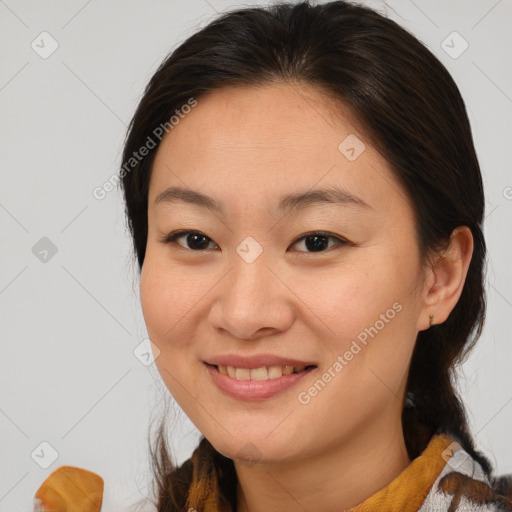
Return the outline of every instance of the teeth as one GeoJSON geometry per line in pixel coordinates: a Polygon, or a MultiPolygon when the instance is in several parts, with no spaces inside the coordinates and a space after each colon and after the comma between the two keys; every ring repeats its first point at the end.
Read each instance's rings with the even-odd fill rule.
{"type": "Polygon", "coordinates": [[[268,378],[273,379],[281,377],[283,373],[283,368],[280,366],[270,366],[268,369],[268,378]]]}
{"type": "Polygon", "coordinates": [[[238,380],[250,380],[251,378],[250,373],[251,375],[251,370],[249,369],[241,368],[237,368],[235,374],[235,378],[238,380]]]}
{"type": "Polygon", "coordinates": [[[283,369],[283,375],[288,375],[292,374],[294,370],[292,366],[285,366],[283,369]]]}
{"type": "Polygon", "coordinates": [[[263,380],[280,378],[284,375],[289,375],[293,373],[298,373],[304,371],[305,367],[303,366],[298,367],[288,366],[278,366],[276,365],[267,367],[263,366],[259,368],[252,369],[242,368],[237,368],[230,366],[219,365],[217,368],[220,373],[239,380],[263,380]]]}
{"type": "Polygon", "coordinates": [[[266,380],[268,379],[268,375],[267,368],[265,367],[260,367],[262,368],[252,369],[250,371],[250,379],[253,380],[266,380]]]}

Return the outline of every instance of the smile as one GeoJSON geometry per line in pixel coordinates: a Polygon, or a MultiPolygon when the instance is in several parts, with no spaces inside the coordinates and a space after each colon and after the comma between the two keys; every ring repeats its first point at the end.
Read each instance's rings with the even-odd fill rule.
{"type": "Polygon", "coordinates": [[[216,368],[221,374],[226,375],[233,379],[240,380],[254,380],[261,381],[271,379],[276,379],[281,377],[284,375],[290,375],[295,373],[299,373],[312,366],[307,367],[303,366],[298,366],[296,367],[287,365],[285,366],[274,365],[270,366],[264,366],[257,368],[250,369],[248,368],[238,368],[231,366],[217,365],[216,368]]]}
{"type": "Polygon", "coordinates": [[[316,365],[302,366],[280,365],[262,366],[255,368],[247,368],[204,363],[212,381],[219,391],[228,396],[239,400],[250,401],[259,401],[269,399],[295,387],[308,375],[317,369],[316,365]]]}

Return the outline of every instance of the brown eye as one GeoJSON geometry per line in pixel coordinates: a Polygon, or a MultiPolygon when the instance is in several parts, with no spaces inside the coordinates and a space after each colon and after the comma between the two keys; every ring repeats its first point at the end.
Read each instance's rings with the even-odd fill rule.
{"type": "Polygon", "coordinates": [[[190,249],[196,251],[200,251],[208,248],[209,243],[215,243],[208,237],[201,232],[193,231],[186,231],[182,230],[170,234],[165,237],[160,241],[165,244],[176,243],[182,247],[186,249],[190,249]],[[182,238],[184,239],[184,244],[178,242],[176,241],[182,238]]]}
{"type": "MultiPolygon", "coordinates": [[[[304,234],[293,242],[292,246],[303,242],[306,250],[299,250],[298,252],[314,253],[317,252],[325,252],[334,246],[347,245],[351,243],[340,237],[327,232],[318,231],[304,234]]],[[[165,244],[175,243],[184,248],[196,251],[203,251],[209,248],[210,243],[214,244],[214,249],[219,247],[209,237],[202,233],[197,231],[183,230],[179,230],[166,236],[159,241],[165,244]],[[185,241],[181,243],[177,241],[181,239],[185,241]]]]}
{"type": "Polygon", "coordinates": [[[304,241],[304,246],[307,250],[298,252],[324,252],[336,245],[346,245],[350,243],[348,241],[340,237],[327,232],[313,232],[303,235],[292,244],[293,245],[297,244],[300,242],[304,241]],[[334,241],[333,245],[329,245],[329,241],[334,241]]]}

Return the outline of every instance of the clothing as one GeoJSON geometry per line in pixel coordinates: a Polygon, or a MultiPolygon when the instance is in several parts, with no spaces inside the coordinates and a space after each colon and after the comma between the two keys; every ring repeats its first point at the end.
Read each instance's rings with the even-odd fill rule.
{"type": "MultiPolygon", "coordinates": [[[[457,512],[487,512],[512,511],[512,495],[501,498],[491,489],[490,483],[480,465],[468,455],[455,440],[443,435],[435,435],[421,455],[412,461],[406,469],[384,488],[348,512],[457,512]]],[[[512,484],[512,475],[503,478],[512,484]]]]}
{"type": "MultiPolygon", "coordinates": [[[[410,465],[388,485],[360,504],[346,512],[493,512],[512,511],[512,475],[507,476],[493,482],[495,488],[503,488],[504,492],[499,493],[491,488],[491,484],[479,464],[468,455],[455,440],[443,435],[435,435],[421,455],[412,461],[410,465]]],[[[111,512],[101,507],[105,502],[103,478],[85,469],[69,466],[61,466],[48,477],[38,490],[35,496],[39,501],[34,512],[111,512]]],[[[109,493],[108,484],[105,488],[105,494],[109,493]]]]}

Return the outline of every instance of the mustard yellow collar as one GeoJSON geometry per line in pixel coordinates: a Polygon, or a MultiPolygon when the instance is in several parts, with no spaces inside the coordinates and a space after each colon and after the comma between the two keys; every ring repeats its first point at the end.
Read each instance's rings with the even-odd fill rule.
{"type": "Polygon", "coordinates": [[[399,510],[403,512],[416,512],[420,507],[437,477],[441,472],[446,463],[441,454],[453,441],[442,435],[434,435],[421,455],[411,462],[409,466],[388,485],[357,506],[350,509],[346,512],[380,512],[394,510],[399,510]]]}

